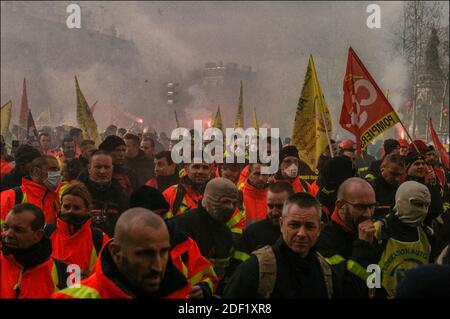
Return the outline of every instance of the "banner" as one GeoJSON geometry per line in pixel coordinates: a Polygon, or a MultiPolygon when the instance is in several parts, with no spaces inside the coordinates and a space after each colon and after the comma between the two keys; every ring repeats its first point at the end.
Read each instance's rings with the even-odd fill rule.
{"type": "Polygon", "coordinates": [[[1,135],[5,138],[5,136],[9,128],[11,117],[12,106],[12,102],[11,100],[1,107],[0,116],[1,121],[0,122],[0,131],[1,135]]]}
{"type": "Polygon", "coordinates": [[[388,101],[376,83],[351,47],[348,52],[347,68],[343,83],[344,98],[339,123],[346,130],[355,135],[358,154],[362,155],[362,150],[366,148],[371,141],[400,121],[397,114],[388,101]]]}
{"type": "Polygon", "coordinates": [[[39,141],[39,135],[33,118],[30,108],[28,111],[27,124],[26,129],[27,141],[34,139],[38,141],[39,141]]]}
{"type": "Polygon", "coordinates": [[[236,116],[234,127],[235,128],[244,128],[243,113],[243,83],[244,82],[240,81],[240,92],[239,97],[238,112],[236,116]]]}
{"type": "Polygon", "coordinates": [[[442,144],[434,128],[432,123],[432,119],[430,117],[429,122],[429,127],[431,138],[432,136],[433,143],[438,151],[440,155],[441,159],[442,162],[447,169],[449,169],[449,155],[448,153],[442,144]]]}
{"type": "Polygon", "coordinates": [[[332,123],[328,109],[317,75],[312,55],[310,55],[303,85],[297,107],[291,141],[291,145],[296,146],[299,151],[299,156],[310,168],[314,173],[317,169],[317,166],[320,156],[328,145],[328,138],[331,133],[332,127],[332,123]]]}
{"type": "Polygon", "coordinates": [[[90,139],[95,142],[97,147],[101,142],[101,140],[97,130],[97,125],[93,116],[90,108],[81,90],[76,76],[75,77],[76,90],[77,102],[77,124],[83,131],[86,139],[90,139]]]}
{"type": "Polygon", "coordinates": [[[218,105],[218,109],[217,111],[214,119],[212,125],[213,128],[217,128],[223,131],[223,127],[221,115],[220,109],[220,105],[218,105]]]}

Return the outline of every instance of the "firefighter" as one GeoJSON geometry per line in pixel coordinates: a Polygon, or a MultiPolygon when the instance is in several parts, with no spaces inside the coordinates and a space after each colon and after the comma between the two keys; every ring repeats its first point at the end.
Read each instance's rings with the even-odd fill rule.
{"type": "Polygon", "coordinates": [[[191,288],[183,274],[175,267],[169,255],[170,247],[169,232],[162,218],[145,208],[133,208],[124,212],[117,222],[114,232],[114,238],[107,243],[97,260],[94,273],[89,277],[81,281],[79,287],[74,287],[60,291],[52,297],[56,298],[87,298],[92,299],[119,298],[123,299],[140,298],[187,298],[191,288]]]}
{"type": "Polygon", "coordinates": [[[66,269],[67,265],[61,261],[51,257],[52,253],[52,246],[51,242],[44,234],[45,219],[42,210],[38,207],[29,203],[15,205],[7,215],[3,228],[2,239],[2,252],[0,255],[0,299],[11,298],[48,298],[55,292],[66,287],[67,277],[66,269]]]}
{"type": "Polygon", "coordinates": [[[82,278],[87,277],[92,271],[100,251],[109,239],[109,237],[99,229],[92,226],[90,212],[92,208],[92,199],[86,187],[82,183],[77,183],[66,188],[61,197],[61,210],[55,224],[47,224],[45,227],[45,232],[52,242],[53,251],[52,256],[61,260],[69,264],[75,264],[80,267],[82,278]]]}

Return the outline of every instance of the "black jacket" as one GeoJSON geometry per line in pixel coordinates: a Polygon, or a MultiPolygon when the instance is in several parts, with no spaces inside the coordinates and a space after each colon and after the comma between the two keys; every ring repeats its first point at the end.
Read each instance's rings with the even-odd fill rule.
{"type": "MultiPolygon", "coordinates": [[[[412,227],[402,222],[397,218],[392,211],[384,220],[381,229],[381,237],[378,239],[381,241],[382,249],[384,250],[387,240],[391,238],[403,242],[415,242],[419,240],[419,234],[416,227],[412,227]]],[[[434,238],[431,232],[425,227],[421,226],[426,234],[430,246],[434,246],[434,238]]],[[[430,262],[433,260],[429,260],[430,262]]]]}
{"type": "Polygon", "coordinates": [[[93,226],[98,227],[110,237],[113,237],[115,225],[119,217],[129,206],[129,198],[114,178],[109,185],[101,188],[97,184],[90,180],[89,176],[86,177],[79,177],[79,180],[85,184],[91,195],[93,200],[93,211],[92,220],[93,226]]]}
{"type": "Polygon", "coordinates": [[[335,203],[337,198],[337,194],[336,190],[333,189],[329,190],[324,187],[321,187],[318,192],[316,196],[317,200],[320,202],[322,210],[322,215],[321,220],[326,224],[331,220],[331,216],[335,209],[335,203]]]}
{"type": "Polygon", "coordinates": [[[137,188],[145,184],[145,182],[154,176],[154,164],[153,159],[148,158],[142,150],[140,150],[138,155],[133,158],[125,158],[124,166],[135,171],[137,178],[137,188]]]}
{"type": "MultiPolygon", "coordinates": [[[[276,281],[270,298],[328,298],[324,278],[321,267],[318,261],[315,248],[311,249],[308,255],[304,258],[291,250],[280,237],[272,247],[276,258],[276,281]]],[[[259,277],[259,263],[256,256],[252,255],[249,259],[240,265],[236,270],[230,279],[224,290],[224,298],[263,298],[258,295],[259,277]]],[[[340,286],[334,272],[333,274],[333,289],[335,297],[340,295],[340,286]]]]}
{"type": "Polygon", "coordinates": [[[386,182],[382,176],[378,176],[373,180],[368,181],[372,186],[375,192],[376,197],[376,201],[378,202],[379,207],[374,213],[374,218],[378,219],[386,216],[395,205],[395,195],[397,190],[399,186],[390,184],[386,182]]]}
{"type": "Polygon", "coordinates": [[[15,187],[21,186],[22,182],[22,177],[26,176],[24,175],[23,175],[18,171],[16,167],[12,169],[10,173],[4,175],[0,183],[0,191],[11,189],[15,187]]]}
{"type": "Polygon", "coordinates": [[[273,246],[277,240],[280,236],[281,232],[279,226],[273,226],[268,219],[264,219],[248,226],[244,231],[241,239],[238,244],[238,250],[249,254],[258,249],[267,245],[273,246]]]}
{"type": "MultiPolygon", "coordinates": [[[[340,225],[332,220],[324,229],[319,236],[317,244],[317,249],[333,266],[335,270],[343,279],[343,295],[348,298],[368,298],[369,292],[366,281],[357,276],[354,272],[349,271],[347,267],[352,265],[355,261],[357,264],[356,268],[361,268],[365,272],[368,265],[373,264],[377,264],[380,259],[382,251],[380,247],[375,242],[375,238],[373,244],[358,239],[357,235],[351,234],[345,231],[340,225]],[[349,260],[353,261],[349,265],[349,260]]],[[[385,292],[378,288],[376,291],[378,297],[385,297],[385,292]]]]}
{"type": "Polygon", "coordinates": [[[382,162],[382,159],[378,160],[376,160],[371,163],[368,170],[366,175],[366,176],[363,176],[362,177],[366,179],[372,179],[376,178],[376,177],[381,175],[380,167],[382,162]],[[367,177],[367,174],[369,174],[372,176],[370,177],[371,178],[367,177]]]}

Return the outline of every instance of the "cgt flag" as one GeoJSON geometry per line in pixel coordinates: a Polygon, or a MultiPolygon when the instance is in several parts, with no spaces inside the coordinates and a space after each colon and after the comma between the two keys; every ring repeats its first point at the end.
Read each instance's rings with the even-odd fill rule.
{"type": "Polygon", "coordinates": [[[344,98],[339,123],[346,130],[355,135],[358,154],[362,155],[362,150],[366,148],[371,141],[400,121],[397,114],[388,101],[376,83],[351,47],[348,52],[347,68],[343,83],[344,98]]]}

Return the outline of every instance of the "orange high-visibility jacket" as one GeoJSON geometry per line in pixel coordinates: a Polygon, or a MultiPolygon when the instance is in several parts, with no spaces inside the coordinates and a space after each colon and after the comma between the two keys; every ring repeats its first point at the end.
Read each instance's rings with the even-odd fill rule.
{"type": "Polygon", "coordinates": [[[82,225],[80,229],[73,233],[74,226],[67,223],[58,218],[57,217],[56,225],[51,224],[46,226],[46,233],[52,241],[52,256],[61,260],[68,264],[75,264],[79,266],[83,274],[89,275],[92,271],[100,251],[109,240],[109,237],[99,229],[91,227],[91,219],[82,225]]]}
{"type": "Polygon", "coordinates": [[[38,184],[26,178],[22,178],[22,185],[17,189],[12,189],[6,190],[0,193],[0,224],[3,224],[9,211],[18,203],[31,203],[41,208],[44,214],[46,224],[54,223],[56,219],[56,215],[60,208],[59,202],[58,193],[49,190],[46,186],[38,184]],[[16,193],[22,194],[22,199],[18,198],[16,200],[16,193]]]}
{"type": "Polygon", "coordinates": [[[190,238],[191,237],[186,236],[185,240],[175,245],[170,251],[171,258],[174,264],[185,276],[191,286],[198,285],[208,285],[211,295],[214,294],[218,284],[218,278],[214,270],[212,263],[205,258],[201,253],[195,241],[190,238]]]}
{"type": "MultiPolygon", "coordinates": [[[[108,269],[111,269],[112,258],[109,253],[107,244],[98,258],[92,275],[81,281],[79,287],[73,287],[62,290],[54,294],[51,298],[74,299],[106,299],[110,298],[119,299],[131,299],[137,297],[125,287],[122,284],[117,278],[112,278],[108,273],[108,269]]],[[[182,279],[182,281],[179,280],[170,287],[161,287],[161,289],[165,289],[166,293],[163,298],[178,299],[187,299],[192,289],[191,285],[186,283],[186,279],[172,263],[170,263],[171,270],[166,269],[166,276],[178,276],[177,279],[182,279]]]]}
{"type": "Polygon", "coordinates": [[[0,254],[0,299],[13,298],[49,298],[61,288],[66,287],[65,279],[67,278],[66,272],[66,265],[60,261],[50,257],[42,263],[24,271],[22,266],[16,261],[12,255],[6,255],[0,254]]]}
{"type": "Polygon", "coordinates": [[[10,173],[11,172],[13,168],[11,163],[3,160],[2,158],[0,161],[0,178],[1,178],[6,174],[10,173]]]}
{"type": "Polygon", "coordinates": [[[170,210],[166,213],[165,218],[169,219],[177,215],[182,214],[191,209],[197,208],[200,202],[203,198],[203,194],[198,193],[193,191],[190,186],[180,182],[179,184],[171,186],[164,191],[163,195],[170,206],[170,210]]]}
{"type": "Polygon", "coordinates": [[[268,186],[263,189],[258,189],[251,185],[247,181],[244,186],[242,191],[243,195],[245,213],[246,223],[252,223],[266,218],[267,212],[267,196],[268,186]]]}

